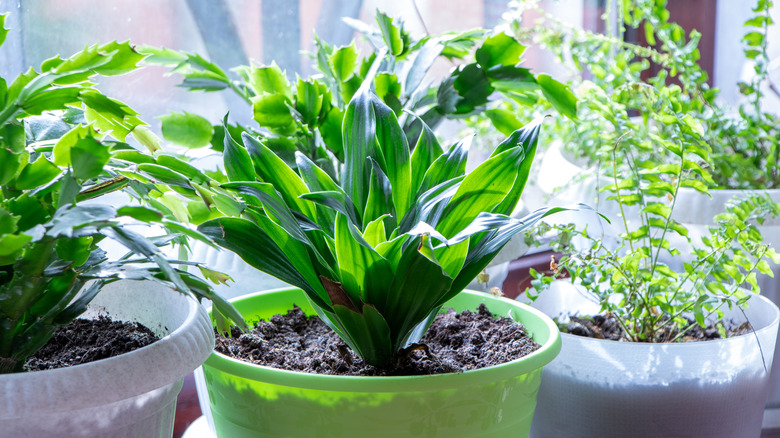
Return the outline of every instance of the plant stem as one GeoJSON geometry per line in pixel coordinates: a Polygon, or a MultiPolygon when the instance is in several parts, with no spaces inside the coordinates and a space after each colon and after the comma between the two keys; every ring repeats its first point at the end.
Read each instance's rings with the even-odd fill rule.
{"type": "MultiPolygon", "coordinates": [[[[661,237],[661,241],[664,241],[669,225],[672,220],[672,214],[674,210],[682,179],[682,175],[685,159],[684,160],[685,146],[681,141],[681,157],[680,172],[677,176],[677,182],[672,200],[672,204],[669,213],[669,217],[666,219],[661,237]]],[[[652,263],[652,267],[650,276],[652,277],[656,268],[662,247],[659,243],[655,257],[652,263]]]]}
{"type": "MultiPolygon", "coordinates": [[[[627,234],[630,233],[625,215],[623,204],[620,193],[617,168],[617,148],[622,137],[616,140],[613,150],[613,178],[615,185],[616,189],[615,190],[618,203],[624,228],[627,234]]],[[[633,242],[629,238],[628,240],[629,246],[632,252],[634,252],[633,242]]]]}
{"type": "Polygon", "coordinates": [[[21,106],[15,103],[14,103],[4,108],[2,112],[0,112],[0,126],[7,124],[9,120],[13,118],[21,110],[21,106]]]}

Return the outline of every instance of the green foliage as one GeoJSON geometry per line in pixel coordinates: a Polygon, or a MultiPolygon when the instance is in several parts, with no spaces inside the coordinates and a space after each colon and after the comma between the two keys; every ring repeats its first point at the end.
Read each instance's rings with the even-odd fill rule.
{"type": "MultiPolygon", "coordinates": [[[[706,193],[706,186],[695,184],[697,173],[685,172],[694,163],[688,159],[696,153],[689,152],[684,141],[677,150],[679,159],[674,163],[640,169],[630,157],[630,150],[615,148],[613,154],[625,153],[633,171],[621,177],[613,176],[614,183],[603,188],[620,207],[620,219],[624,228],[617,245],[613,247],[584,229],[576,229],[573,225],[556,227],[551,247],[565,254],[549,276],[534,272],[532,287],[538,292],[545,290],[558,275],[564,272],[599,300],[603,312],[615,316],[622,328],[625,340],[637,342],[679,342],[692,327],[722,320],[722,307],[744,306],[751,295],[744,290],[758,294],[757,273],[773,275],[767,261],[780,262],[780,255],[765,243],[757,227],[767,216],[780,216],[780,204],[775,203],[766,195],[755,194],[744,199],[732,201],[726,205],[726,212],[715,217],[716,226],[711,228],[699,247],[692,245],[691,254],[682,254],[672,243],[672,236],[692,244],[687,228],[672,218],[680,187],[689,186],[706,193]],[[687,260],[680,272],[673,271],[664,261],[671,259],[687,260]],[[575,237],[584,242],[574,246],[575,237]],[[630,223],[638,218],[638,224],[630,223]]],[[[537,235],[551,232],[549,225],[536,229],[537,235]]]]}
{"type": "Polygon", "coordinates": [[[244,169],[228,173],[230,182],[220,185],[240,199],[239,214],[208,220],[199,226],[199,230],[243,258],[250,265],[304,290],[324,321],[371,365],[383,367],[398,359],[401,350],[420,339],[430,321],[442,304],[466,287],[513,235],[526,229],[542,217],[560,209],[544,209],[520,220],[508,216],[520,198],[537,146],[539,121],[516,131],[494,150],[493,156],[470,173],[465,173],[466,146],[462,142],[444,152],[426,124],[413,152],[409,152],[408,139],[392,109],[368,88],[369,81],[354,94],[343,116],[344,163],[339,183],[303,153],[296,153],[296,166],[290,166],[267,146],[267,138],[243,133],[242,144],[225,135],[225,169],[244,169]]]}
{"type": "MultiPolygon", "coordinates": [[[[256,127],[238,126],[238,130],[263,138],[265,145],[292,167],[296,165],[295,152],[301,152],[323,169],[334,179],[338,179],[337,169],[345,160],[341,123],[346,105],[367,78],[374,82],[376,94],[391,109],[405,133],[415,143],[420,132],[418,117],[433,129],[445,118],[462,117],[484,111],[496,92],[534,105],[547,99],[556,110],[569,117],[576,115],[576,100],[568,87],[545,75],[536,76],[520,65],[525,47],[509,35],[480,30],[414,38],[405,30],[402,22],[377,11],[377,28],[358,22],[352,22],[374,47],[374,51],[362,57],[355,43],[340,47],[335,47],[317,38],[312,58],[320,74],[291,82],[275,63],[268,66],[243,66],[235,69],[239,80],[235,80],[219,67],[198,55],[151,47],[141,47],[140,52],[150,55],[144,63],[166,66],[184,78],[181,86],[193,90],[207,91],[232,90],[251,106],[256,127]],[[451,73],[438,83],[424,80],[434,62],[443,57],[457,64],[451,73]]],[[[174,130],[172,119],[163,119],[163,132],[174,130]]],[[[212,144],[223,138],[215,126],[212,144]]]]}
{"type": "MultiPolygon", "coordinates": [[[[92,86],[94,77],[122,74],[134,70],[143,57],[129,43],[112,43],[90,46],[68,58],[56,57],[43,62],[39,72],[31,69],[18,77],[6,88],[7,82],[0,78],[0,373],[22,372],[26,359],[49,340],[57,326],[66,324],[81,314],[103,285],[123,278],[151,280],[161,282],[181,292],[214,299],[222,325],[230,318],[241,323],[241,317],[230,305],[214,295],[208,285],[185,271],[173,267],[159,249],[183,233],[205,237],[175,221],[170,210],[155,201],[149,206],[124,206],[119,208],[88,201],[120,189],[140,198],[158,190],[146,178],[134,178],[133,164],[155,163],[161,173],[170,174],[191,169],[174,165],[172,157],[143,153],[123,142],[131,135],[157,149],[154,138],[134,111],[122,103],[105,96],[92,86]],[[128,256],[110,262],[98,244],[106,238],[114,240],[128,248],[128,256]],[[154,223],[163,227],[168,237],[148,238],[126,227],[138,223],[154,223]]],[[[6,16],[0,15],[0,25],[6,16]]]]}
{"type": "Polygon", "coordinates": [[[163,138],[172,143],[190,148],[198,148],[208,146],[214,134],[214,130],[211,124],[205,118],[186,112],[181,113],[173,113],[159,117],[162,123],[162,132],[163,138]]]}
{"type": "Polygon", "coordinates": [[[597,166],[609,161],[612,147],[618,139],[637,150],[635,160],[639,163],[660,163],[670,161],[669,148],[659,144],[677,141],[681,123],[692,128],[687,137],[707,152],[697,164],[708,171],[711,179],[698,179],[710,188],[769,189],[780,187],[780,135],[776,116],[762,109],[762,86],[768,84],[766,43],[767,26],[772,22],[769,12],[772,2],[758,0],[752,16],[745,22],[744,53],[754,64],[755,77],[748,83],[740,83],[744,103],[734,110],[718,101],[718,90],[709,88],[706,72],[699,66],[698,31],[687,34],[678,24],[670,22],[665,0],[622,0],[616,3],[608,2],[608,7],[617,4],[620,21],[616,30],[607,22],[608,34],[617,33],[615,38],[569,26],[543,11],[534,0],[527,0],[518,4],[514,11],[516,18],[509,26],[520,41],[531,41],[552,52],[580,78],[585,73],[590,79],[571,84],[580,103],[577,109],[578,124],[558,119],[549,133],[561,140],[568,152],[597,166]],[[655,49],[623,42],[623,35],[628,27],[645,33],[647,41],[656,43],[655,49]],[[520,18],[525,11],[533,11],[541,17],[532,27],[521,27],[520,18]],[[644,81],[641,76],[648,73],[652,62],[663,67],[644,81]],[[674,77],[680,85],[671,84],[674,77]]]}

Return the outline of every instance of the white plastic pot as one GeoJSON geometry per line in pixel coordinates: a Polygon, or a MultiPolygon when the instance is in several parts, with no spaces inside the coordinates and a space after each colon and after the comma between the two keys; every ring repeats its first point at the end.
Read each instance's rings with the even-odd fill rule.
{"type": "MultiPolygon", "coordinates": [[[[568,183],[586,170],[581,163],[576,163],[563,151],[561,143],[552,143],[542,160],[539,178],[537,184],[542,195],[538,196],[537,205],[544,205],[544,197],[550,197],[549,205],[563,205],[575,202],[585,202],[595,207],[597,198],[600,212],[612,220],[612,224],[607,224],[595,217],[587,215],[580,217],[572,216],[581,212],[553,215],[550,220],[560,224],[574,222],[580,227],[587,226],[592,235],[599,236],[608,247],[623,230],[622,221],[618,220],[619,212],[614,201],[607,201],[599,194],[596,179],[592,174],[574,184],[568,183]]],[[[714,216],[725,211],[725,203],[734,198],[742,199],[750,195],[751,191],[736,190],[710,190],[710,197],[690,188],[680,188],[672,217],[687,228],[693,243],[701,248],[701,237],[708,232],[707,227],[714,226],[714,216]]],[[[774,278],[759,273],[757,280],[762,294],[776,304],[780,304],[780,265],[772,265],[774,278]]],[[[672,257],[662,253],[661,260],[675,270],[682,270],[682,263],[690,260],[690,244],[682,237],[671,235],[666,237],[682,255],[672,257]]],[[[780,217],[767,220],[758,227],[765,242],[769,244],[776,250],[780,251],[780,217]]],[[[766,408],[780,409],[780,361],[773,365],[766,408]]],[[[758,193],[767,193],[773,201],[780,202],[780,189],[752,191],[758,193]]],[[[626,210],[626,217],[635,217],[635,210],[626,210]]],[[[775,353],[780,355],[780,343],[775,353]]],[[[602,186],[611,181],[601,181],[602,186]]]]}
{"type": "Polygon", "coordinates": [[[176,399],[184,377],[205,361],[213,349],[214,339],[211,323],[205,310],[194,299],[152,282],[120,281],[106,286],[92,303],[85,317],[107,314],[116,319],[141,322],[162,338],[158,342],[126,354],[77,366],[51,370],[0,375],[0,436],[18,438],[63,437],[116,438],[168,438],[172,436],[176,399]]]}
{"type": "MultiPolygon", "coordinates": [[[[710,190],[711,198],[692,189],[684,188],[679,192],[676,206],[672,217],[687,227],[694,244],[700,243],[702,237],[707,231],[707,227],[714,225],[713,216],[725,212],[725,204],[733,198],[744,199],[752,193],[768,194],[774,202],[780,202],[780,189],[751,191],[735,190],[710,190]]],[[[780,265],[771,265],[774,274],[774,278],[767,275],[759,274],[757,280],[761,290],[761,294],[776,304],[780,304],[780,265]]],[[[780,251],[780,217],[768,219],[762,224],[757,226],[762,235],[764,242],[772,246],[775,250],[780,251]]],[[[767,403],[767,408],[780,408],[780,361],[773,366],[767,403]]],[[[675,260],[664,260],[673,267],[675,260]]],[[[775,353],[780,355],[780,343],[775,353]]],[[[675,261],[680,264],[683,259],[679,258],[675,261]]],[[[679,248],[683,254],[687,253],[683,248],[679,248]]],[[[683,240],[679,245],[688,244],[683,240]]]]}
{"type": "MultiPolygon", "coordinates": [[[[780,311],[775,304],[761,296],[753,296],[745,312],[756,333],[720,340],[690,343],[654,344],[619,342],[587,338],[564,334],[561,354],[544,369],[531,436],[535,438],[554,437],[661,437],[754,438],[760,436],[765,402],[780,318],[780,311]]],[[[588,300],[569,282],[558,281],[553,290],[541,294],[545,299],[533,305],[551,317],[575,310],[589,313],[599,306],[588,300]]],[[[736,309],[725,316],[736,321],[745,321],[742,313],[736,309]]]]}

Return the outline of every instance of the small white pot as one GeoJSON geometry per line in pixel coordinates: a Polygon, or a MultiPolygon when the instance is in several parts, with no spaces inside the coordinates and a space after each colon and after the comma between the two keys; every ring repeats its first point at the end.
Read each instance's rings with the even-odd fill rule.
{"type": "Polygon", "coordinates": [[[141,322],[162,338],[158,342],[126,354],[77,366],[41,371],[0,375],[0,435],[17,438],[64,437],[117,438],[168,438],[172,436],[176,399],[184,377],[205,361],[213,349],[214,337],[211,324],[205,309],[192,298],[149,281],[120,281],[106,286],[93,301],[83,318],[106,314],[118,320],[141,322]]]}
{"type": "MultiPolygon", "coordinates": [[[[761,434],[762,419],[780,318],[780,309],[763,296],[753,296],[745,313],[755,329],[755,333],[726,339],[694,343],[652,344],[608,341],[562,334],[562,350],[559,356],[544,369],[531,436],[535,438],[554,437],[660,437],[755,438],[761,434]]],[[[598,308],[569,282],[557,281],[553,290],[544,292],[541,296],[550,295],[533,305],[550,316],[555,316],[575,310],[589,313],[598,308]]],[[[736,310],[727,313],[726,318],[745,321],[742,313],[736,310]]]]}

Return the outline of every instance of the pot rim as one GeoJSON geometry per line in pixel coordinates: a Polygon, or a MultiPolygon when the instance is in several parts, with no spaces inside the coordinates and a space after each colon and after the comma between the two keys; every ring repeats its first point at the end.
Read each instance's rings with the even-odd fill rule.
{"type": "MultiPolygon", "coordinates": [[[[466,301],[470,304],[486,303],[489,307],[493,304],[498,304],[501,310],[490,309],[495,314],[506,313],[515,320],[518,312],[528,319],[522,322],[528,331],[533,333],[534,337],[546,338],[539,349],[526,356],[502,364],[464,372],[417,376],[351,376],[314,374],[280,369],[267,366],[253,364],[229,357],[214,351],[203,365],[242,378],[295,387],[334,391],[363,392],[409,392],[446,389],[472,384],[483,384],[516,377],[537,371],[556,357],[560,351],[561,345],[560,332],[552,320],[539,310],[513,300],[473,291],[463,291],[444,305],[466,301]]],[[[303,291],[297,288],[280,288],[250,294],[230,300],[234,305],[243,300],[251,300],[294,293],[307,300],[303,291]]]]}
{"type": "MultiPolygon", "coordinates": [[[[771,319],[761,327],[746,334],[730,337],[705,341],[693,342],[657,343],[641,342],[617,341],[579,336],[561,332],[561,337],[566,339],[599,342],[609,345],[620,346],[611,348],[637,349],[644,348],[651,346],[662,347],[667,349],[692,348],[699,348],[708,345],[716,346],[725,343],[732,342],[736,340],[744,339],[745,336],[756,337],[766,332],[771,331],[773,327],[780,325],[780,309],[773,301],[762,295],[756,294],[751,294],[747,305],[757,305],[767,307],[772,314],[771,319]]],[[[568,280],[559,280],[573,287],[578,287],[568,280]]]]}
{"type": "MultiPolygon", "coordinates": [[[[45,412],[64,411],[109,404],[140,395],[174,383],[192,371],[205,360],[213,344],[213,334],[209,317],[203,308],[192,296],[167,289],[164,293],[181,295],[167,301],[168,307],[186,305],[187,314],[183,322],[157,341],[144,347],[120,355],[83,364],[47,370],[6,374],[0,375],[0,394],[7,394],[11,397],[0,397],[0,419],[45,412]]],[[[122,287],[123,283],[136,280],[124,280],[105,286],[122,287]]],[[[158,284],[154,283],[144,285],[145,290],[158,284]]],[[[159,300],[155,305],[165,305],[166,300],[159,300]]]]}

